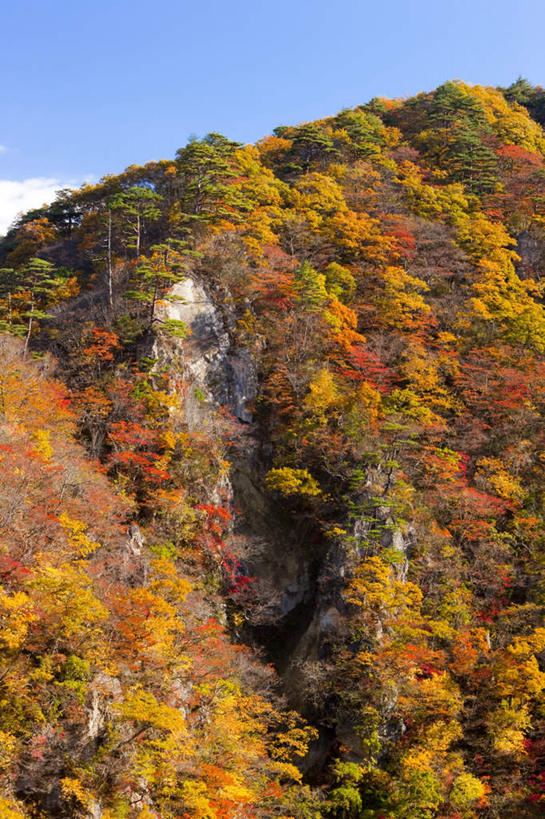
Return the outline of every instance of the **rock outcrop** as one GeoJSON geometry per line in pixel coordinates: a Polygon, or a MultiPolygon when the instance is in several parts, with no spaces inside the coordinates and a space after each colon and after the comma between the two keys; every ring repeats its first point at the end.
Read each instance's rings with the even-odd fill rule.
{"type": "Polygon", "coordinates": [[[257,374],[251,354],[248,350],[236,347],[232,342],[228,328],[228,311],[220,309],[202,283],[192,278],[187,278],[173,286],[169,294],[172,300],[165,302],[160,308],[159,317],[183,322],[187,330],[187,339],[161,337],[154,345],[154,355],[162,362],[175,360],[191,387],[184,400],[184,419],[190,428],[195,428],[206,422],[210,412],[225,406],[239,422],[251,424],[252,418],[249,403],[255,398],[257,391],[257,374]]]}
{"type": "MultiPolygon", "coordinates": [[[[282,676],[286,693],[293,706],[308,714],[319,714],[325,705],[320,700],[320,678],[327,678],[327,661],[345,626],[346,605],[341,592],[345,581],[362,555],[359,546],[367,541],[370,522],[360,517],[346,522],[352,531],[353,551],[316,541],[314,535],[288,516],[263,489],[263,476],[268,465],[258,426],[252,415],[252,404],[258,393],[258,374],[250,351],[237,345],[232,331],[234,322],[230,306],[219,301],[217,294],[195,279],[188,278],[171,288],[171,299],[161,307],[160,318],[181,320],[187,328],[187,338],[174,338],[159,334],[153,351],[159,365],[175,363],[184,380],[183,419],[190,429],[206,428],[225,408],[243,428],[244,443],[232,459],[229,479],[221,488],[223,497],[235,512],[231,534],[246,546],[243,570],[252,577],[252,605],[249,630],[243,637],[262,645],[282,676]]],[[[356,753],[360,743],[350,723],[339,714],[336,726],[322,726],[320,736],[305,764],[306,770],[321,767],[334,743],[340,741],[356,753]]],[[[389,508],[385,506],[375,511],[383,526],[382,546],[400,552],[395,572],[398,579],[405,580],[414,533],[395,529],[389,508]]],[[[378,474],[370,477],[376,485],[389,478],[378,474]]],[[[211,501],[218,498],[218,489],[210,489],[211,501]]]]}

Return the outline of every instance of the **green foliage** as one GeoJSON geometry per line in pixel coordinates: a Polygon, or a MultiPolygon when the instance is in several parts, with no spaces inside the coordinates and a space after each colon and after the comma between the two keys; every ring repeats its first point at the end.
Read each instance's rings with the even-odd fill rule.
{"type": "Polygon", "coordinates": [[[533,87],[526,78],[520,77],[508,87],[499,89],[504,95],[508,101],[517,103],[525,107],[533,118],[542,126],[545,124],[545,92],[541,86],[533,87]]]}
{"type": "Polygon", "coordinates": [[[126,247],[134,248],[137,259],[140,255],[143,230],[147,224],[159,220],[161,212],[159,205],[161,196],[146,186],[133,186],[113,196],[108,203],[111,210],[120,214],[122,230],[126,237],[126,247]]]}
{"type": "Polygon", "coordinates": [[[317,312],[325,305],[328,295],[325,284],[326,280],[325,276],[314,270],[308,262],[304,262],[302,266],[296,271],[294,287],[298,303],[302,309],[312,312],[317,312]]]}
{"type": "Polygon", "coordinates": [[[343,301],[351,301],[356,287],[356,282],[354,277],[347,268],[335,262],[331,262],[325,269],[325,285],[329,294],[343,301]]]}
{"type": "Polygon", "coordinates": [[[197,221],[207,222],[224,217],[233,218],[233,210],[244,206],[244,202],[236,188],[228,183],[235,174],[230,161],[235,150],[240,145],[218,134],[210,134],[202,140],[192,139],[186,147],[179,149],[176,155],[178,172],[182,186],[181,195],[173,216],[174,223],[178,222],[182,225],[197,221]]]}
{"type": "Polygon", "coordinates": [[[384,128],[383,124],[379,117],[360,109],[351,110],[347,109],[339,114],[335,119],[335,125],[346,132],[350,140],[350,150],[353,157],[359,159],[365,159],[379,153],[386,143],[384,128]]]}
{"type": "Polygon", "coordinates": [[[294,128],[279,127],[274,130],[275,135],[291,140],[291,146],[287,156],[285,170],[290,173],[303,173],[322,166],[339,155],[335,145],[332,135],[318,123],[307,123],[294,128]]]}
{"type": "Polygon", "coordinates": [[[26,336],[25,350],[27,349],[31,334],[37,323],[51,317],[47,310],[59,300],[75,294],[74,280],[67,271],[58,269],[49,261],[39,258],[30,258],[22,267],[16,270],[6,268],[0,269],[0,330],[20,336],[26,336]]]}
{"type": "Polygon", "coordinates": [[[347,819],[351,817],[358,817],[362,815],[363,804],[360,791],[358,787],[364,774],[364,770],[356,764],[352,763],[342,763],[338,762],[333,769],[336,784],[331,793],[328,807],[332,814],[347,819]]]}

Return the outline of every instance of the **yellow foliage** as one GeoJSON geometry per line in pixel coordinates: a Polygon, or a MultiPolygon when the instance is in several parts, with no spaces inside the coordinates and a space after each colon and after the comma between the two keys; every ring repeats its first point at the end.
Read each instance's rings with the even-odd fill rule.
{"type": "Polygon", "coordinates": [[[221,788],[219,792],[219,797],[233,803],[235,805],[242,805],[247,804],[255,800],[256,793],[241,783],[234,783],[232,784],[228,784],[221,788]]]}
{"type": "Polygon", "coordinates": [[[356,606],[383,619],[388,619],[393,617],[401,618],[411,610],[418,610],[423,597],[419,588],[411,582],[396,580],[392,572],[391,566],[382,561],[380,557],[374,556],[366,559],[356,569],[353,580],[349,587],[347,601],[356,606]]]}
{"type": "Polygon", "coordinates": [[[95,800],[94,799],[92,794],[84,787],[79,779],[66,777],[60,780],[61,788],[63,796],[66,797],[75,799],[80,805],[86,808],[91,808],[95,800]]]}
{"type": "Polygon", "coordinates": [[[352,296],[356,287],[356,280],[350,271],[345,267],[335,262],[331,262],[325,269],[326,283],[326,287],[331,296],[342,300],[341,297],[348,298],[352,296]]]}
{"type": "Polygon", "coordinates": [[[476,802],[481,802],[487,794],[487,788],[483,782],[468,772],[464,772],[457,776],[453,783],[449,797],[453,805],[458,809],[465,810],[474,806],[476,802]]]}
{"type": "Polygon", "coordinates": [[[150,809],[147,805],[144,805],[139,811],[138,815],[138,819],[157,819],[158,814],[150,809]]]}
{"type": "Polygon", "coordinates": [[[427,314],[431,309],[421,294],[429,289],[428,285],[420,279],[409,274],[401,267],[388,266],[378,271],[382,285],[377,301],[380,311],[380,318],[382,322],[395,328],[402,328],[413,329],[420,319],[414,315],[420,313],[427,314]]]}
{"type": "Polygon", "coordinates": [[[404,161],[398,164],[394,164],[392,169],[396,175],[397,180],[405,191],[405,195],[409,206],[414,213],[428,219],[435,219],[444,216],[450,221],[455,223],[465,215],[470,207],[470,198],[465,192],[462,184],[456,183],[445,185],[440,188],[432,186],[423,182],[423,172],[418,166],[409,161],[404,161]]]}
{"type": "Polygon", "coordinates": [[[511,248],[516,245],[516,240],[511,237],[502,222],[493,222],[482,213],[478,212],[469,216],[465,215],[457,222],[458,232],[458,240],[461,245],[476,262],[484,258],[498,263],[505,269],[515,261],[519,260],[518,256],[511,248]]]}
{"type": "Polygon", "coordinates": [[[325,534],[329,537],[333,538],[346,536],[347,530],[342,528],[338,526],[334,526],[326,531],[325,534]]]}
{"type": "Polygon", "coordinates": [[[386,260],[386,254],[392,244],[391,240],[380,233],[378,220],[371,217],[365,213],[348,210],[336,214],[327,220],[324,226],[324,232],[337,246],[349,252],[356,259],[362,258],[378,263],[386,260]]]}
{"type": "Polygon", "coordinates": [[[167,655],[173,649],[176,638],[183,629],[181,622],[177,618],[177,608],[161,596],[153,593],[151,589],[141,587],[130,591],[129,598],[138,607],[149,613],[144,623],[144,629],[148,636],[146,640],[147,644],[151,646],[155,652],[167,655]]]}
{"type": "Polygon", "coordinates": [[[341,188],[331,176],[318,173],[309,173],[300,177],[295,184],[292,194],[295,207],[305,210],[312,210],[324,215],[329,215],[348,210],[341,188]]]}
{"type": "Polygon", "coordinates": [[[453,720],[447,721],[439,719],[426,729],[421,742],[424,747],[435,754],[446,752],[452,744],[461,738],[463,734],[462,727],[457,721],[453,720]]]}
{"type": "Polygon", "coordinates": [[[58,302],[65,300],[71,299],[78,295],[80,288],[76,276],[72,276],[63,281],[56,291],[55,296],[55,301],[58,302]]]}
{"type": "Polygon", "coordinates": [[[364,338],[356,333],[352,332],[357,325],[357,317],[353,310],[352,310],[337,299],[333,297],[328,307],[324,312],[324,317],[327,322],[339,332],[338,340],[341,345],[343,345],[344,340],[342,331],[349,330],[346,334],[348,343],[352,344],[356,341],[364,341],[364,338]]]}
{"type": "Polygon", "coordinates": [[[431,749],[419,746],[411,749],[411,753],[404,758],[402,764],[405,772],[416,773],[424,773],[432,770],[434,761],[434,755],[431,749]]]}
{"type": "Polygon", "coordinates": [[[9,595],[0,588],[0,640],[9,652],[18,649],[25,641],[29,626],[39,618],[33,609],[33,602],[25,592],[19,592],[9,595]]]}
{"type": "Polygon", "coordinates": [[[324,424],[327,422],[327,416],[328,410],[338,402],[339,396],[339,391],[332,373],[327,369],[323,368],[318,371],[309,384],[309,391],[304,400],[304,405],[307,410],[312,413],[319,423],[324,424]]]}
{"type": "Polygon", "coordinates": [[[392,170],[397,173],[397,180],[405,191],[405,195],[409,205],[414,213],[425,218],[432,219],[438,217],[443,211],[440,200],[438,190],[423,182],[423,174],[417,165],[409,161],[404,161],[398,164],[392,162],[392,170]]]}
{"type": "Polygon", "coordinates": [[[457,80],[457,86],[467,94],[480,102],[488,122],[502,142],[519,146],[529,151],[545,154],[545,139],[541,128],[538,123],[533,120],[522,106],[515,102],[508,102],[502,93],[496,89],[488,86],[470,86],[457,80]]]}
{"type": "Polygon", "coordinates": [[[443,620],[428,620],[427,622],[430,632],[433,636],[443,640],[445,639],[452,640],[456,637],[456,629],[443,620]]]}
{"type": "Polygon", "coordinates": [[[256,146],[259,152],[261,160],[266,165],[275,161],[284,153],[288,151],[292,144],[292,140],[286,139],[282,137],[278,137],[273,135],[268,135],[257,142],[256,146]]]}
{"type": "MultiPolygon", "coordinates": [[[[255,146],[247,145],[235,151],[234,160],[237,165],[241,175],[236,183],[245,196],[251,198],[256,205],[276,207],[282,203],[282,195],[287,192],[287,186],[277,178],[271,170],[262,164],[259,148],[255,146]]],[[[271,136],[272,140],[277,139],[271,136]]]]}
{"type": "Polygon", "coordinates": [[[401,367],[401,371],[410,383],[412,388],[423,396],[431,406],[449,409],[453,406],[453,399],[444,385],[444,381],[439,371],[437,359],[427,350],[423,344],[413,340],[409,344],[405,359],[401,367]]]}
{"type": "Polygon", "coordinates": [[[268,490],[278,491],[284,495],[296,495],[317,496],[322,493],[315,478],[305,469],[296,469],[288,467],[272,468],[267,474],[265,481],[265,485],[268,490]]]}
{"type": "Polygon", "coordinates": [[[357,389],[356,397],[357,403],[360,407],[364,408],[367,422],[371,426],[375,426],[381,414],[382,400],[381,394],[367,382],[363,382],[357,389]]]}
{"type": "Polygon", "coordinates": [[[540,293],[538,285],[530,279],[522,281],[516,273],[514,264],[520,257],[510,248],[517,243],[509,234],[502,223],[491,222],[481,212],[458,220],[458,241],[475,261],[480,274],[471,285],[475,295],[469,300],[467,312],[461,313],[460,318],[475,317],[490,323],[493,328],[497,323],[508,340],[529,345],[539,352],[545,352],[545,309],[533,298],[540,293]]]}
{"type": "Polygon", "coordinates": [[[10,800],[0,797],[0,816],[4,819],[24,819],[24,815],[16,804],[16,803],[10,800]]]}
{"type": "Polygon", "coordinates": [[[342,187],[344,196],[347,203],[352,210],[368,212],[376,203],[377,194],[376,189],[380,183],[380,175],[368,162],[358,161],[349,165],[330,164],[328,172],[342,187]]]}
{"type": "Polygon", "coordinates": [[[510,706],[506,701],[502,701],[501,706],[489,717],[489,726],[494,748],[497,753],[519,757],[525,756],[526,752],[524,747],[525,733],[532,725],[527,705],[510,706]]]}
{"type": "MultiPolygon", "coordinates": [[[[161,390],[154,389],[147,391],[145,396],[147,413],[150,420],[151,421],[180,407],[180,398],[176,392],[168,392],[161,390]]],[[[187,329],[188,335],[191,331],[191,327],[187,329]]]]}
{"type": "Polygon", "coordinates": [[[89,635],[89,625],[99,623],[107,619],[108,611],[93,593],[91,580],[85,572],[83,563],[77,565],[63,564],[59,567],[45,566],[37,570],[33,579],[29,584],[34,593],[35,605],[39,606],[45,618],[53,624],[67,638],[84,634],[89,635]]]}
{"type": "Polygon", "coordinates": [[[234,184],[240,191],[244,199],[252,201],[252,207],[245,215],[244,221],[236,229],[243,237],[244,243],[254,257],[258,259],[263,255],[263,245],[273,245],[277,243],[277,237],[273,230],[273,224],[281,215],[281,207],[283,200],[288,194],[288,188],[284,183],[277,179],[271,170],[262,164],[259,149],[254,146],[245,146],[234,152],[234,158],[240,174],[234,184]]]}
{"type": "Polygon", "coordinates": [[[72,519],[65,513],[59,514],[59,522],[61,526],[68,535],[68,540],[75,553],[79,557],[85,557],[93,553],[100,547],[100,542],[92,541],[85,533],[87,525],[81,521],[72,519]]]}
{"type": "Polygon", "coordinates": [[[260,260],[263,256],[263,247],[269,245],[276,245],[279,239],[273,229],[273,225],[274,219],[278,218],[278,214],[272,208],[256,207],[245,217],[244,222],[240,225],[239,230],[242,235],[244,243],[251,254],[256,260],[260,260]]]}
{"type": "Polygon", "coordinates": [[[394,413],[415,420],[424,427],[444,427],[445,423],[444,419],[433,411],[428,405],[426,399],[419,395],[411,389],[407,388],[405,389],[396,389],[392,391],[384,403],[385,411],[389,413],[394,413]]]}
{"type": "Polygon", "coordinates": [[[17,744],[16,737],[10,733],[0,730],[0,770],[6,770],[11,766],[17,744]]]}
{"type": "Polygon", "coordinates": [[[519,480],[508,472],[500,459],[488,457],[483,457],[477,461],[477,477],[481,476],[487,485],[500,497],[517,502],[524,500],[525,494],[524,490],[519,480]]]}
{"type": "Polygon", "coordinates": [[[540,653],[545,647],[545,629],[537,629],[527,637],[515,638],[503,654],[497,658],[497,670],[496,674],[497,690],[500,696],[516,698],[519,702],[525,702],[542,693],[545,688],[545,673],[540,670],[535,654],[540,653]]]}
{"type": "Polygon", "coordinates": [[[214,819],[214,812],[210,801],[207,795],[208,789],[204,783],[192,780],[188,780],[181,783],[180,787],[182,796],[187,809],[192,812],[188,815],[194,816],[197,819],[214,819]]]}
{"type": "MultiPolygon", "coordinates": [[[[39,429],[41,433],[50,432],[57,434],[70,434],[74,428],[74,414],[64,403],[60,403],[59,398],[65,394],[55,382],[45,380],[39,370],[26,368],[19,351],[10,336],[0,336],[0,356],[2,363],[0,374],[0,409],[6,420],[20,424],[32,433],[39,429]]],[[[38,435],[37,444],[41,439],[38,435]]]]}
{"type": "Polygon", "coordinates": [[[414,706],[418,709],[422,709],[428,714],[433,713],[436,719],[442,718],[446,723],[448,719],[449,730],[452,734],[452,741],[456,740],[457,723],[450,721],[458,716],[462,709],[463,703],[458,685],[446,671],[421,680],[418,684],[417,702],[414,706]]]}
{"type": "Polygon", "coordinates": [[[53,453],[53,448],[51,444],[51,432],[48,430],[35,430],[32,434],[36,451],[42,456],[45,461],[49,461],[53,453]]]}
{"type": "Polygon", "coordinates": [[[166,558],[160,558],[151,561],[150,566],[152,573],[152,579],[150,585],[151,590],[165,600],[169,600],[176,604],[182,603],[192,589],[192,584],[186,579],[180,576],[174,563],[166,558]]]}
{"type": "Polygon", "coordinates": [[[129,720],[142,725],[167,732],[174,735],[178,738],[185,737],[187,733],[187,728],[185,718],[179,709],[167,705],[161,702],[150,692],[145,691],[141,685],[137,685],[127,692],[122,703],[115,703],[112,707],[115,713],[124,720],[129,720]]]}

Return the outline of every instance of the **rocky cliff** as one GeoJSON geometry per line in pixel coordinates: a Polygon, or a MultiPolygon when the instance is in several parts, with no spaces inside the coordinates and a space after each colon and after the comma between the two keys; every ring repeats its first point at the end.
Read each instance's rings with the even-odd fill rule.
{"type": "MultiPolygon", "coordinates": [[[[354,730],[352,714],[345,714],[321,689],[331,682],[329,660],[334,646],[346,638],[346,604],[342,591],[358,562],[365,556],[370,528],[382,526],[381,546],[398,554],[392,574],[403,583],[406,579],[414,532],[409,524],[398,528],[387,504],[377,509],[374,522],[354,515],[344,522],[352,531],[351,548],[328,545],[318,537],[313,529],[301,524],[264,489],[264,476],[267,471],[270,447],[252,411],[260,388],[256,363],[250,351],[239,345],[233,336],[234,314],[228,297],[189,277],[173,287],[158,311],[158,318],[184,322],[187,335],[182,339],[160,335],[152,350],[158,369],[166,365],[174,372],[183,373],[183,422],[190,428],[207,428],[226,410],[238,423],[238,445],[234,450],[228,476],[209,490],[209,502],[221,501],[229,507],[233,516],[229,529],[245,573],[250,576],[249,605],[244,605],[246,624],[240,636],[265,653],[281,675],[284,692],[290,704],[308,717],[319,730],[319,739],[315,741],[301,767],[317,782],[323,767],[339,743],[352,752],[354,759],[361,759],[361,739],[354,730]]],[[[393,476],[379,467],[368,471],[366,494],[379,490],[385,494],[393,476]]],[[[388,741],[400,728],[388,721],[395,702],[387,702],[382,717],[383,740],[388,741]]]]}

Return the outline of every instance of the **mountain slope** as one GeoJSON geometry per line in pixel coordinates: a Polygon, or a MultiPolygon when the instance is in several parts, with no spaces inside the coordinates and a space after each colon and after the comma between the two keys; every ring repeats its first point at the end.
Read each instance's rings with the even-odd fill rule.
{"type": "MultiPolygon", "coordinates": [[[[107,551],[134,549],[137,582],[126,576],[124,597],[152,598],[169,642],[158,663],[146,643],[148,626],[135,626],[126,678],[99,663],[119,664],[121,623],[110,626],[112,636],[79,683],[81,708],[93,709],[96,674],[116,680],[117,712],[136,725],[134,737],[119,736],[138,798],[127,797],[128,783],[116,780],[115,742],[70,772],[57,745],[48,771],[21,785],[26,748],[72,719],[63,700],[38,723],[1,725],[14,749],[5,766],[5,794],[20,810],[59,815],[236,817],[240,816],[425,817],[529,817],[542,815],[545,796],[543,698],[545,687],[544,566],[545,314],[542,297],[545,250],[545,135],[539,122],[541,91],[519,82],[507,89],[472,87],[458,81],[408,100],[378,100],[318,122],[277,129],[254,146],[241,146],[216,133],[189,143],[173,159],[133,167],[73,193],[63,192],[51,207],[24,216],[1,243],[0,318],[5,334],[20,335],[23,358],[52,354],[70,397],[71,425],[114,486],[93,507],[110,509],[114,492],[127,504],[124,521],[141,527],[146,543],[128,548],[111,512],[105,512],[107,551]],[[203,588],[195,623],[181,591],[175,615],[200,634],[211,616],[225,625],[232,641],[176,637],[158,609],[171,605],[162,571],[203,588]],[[279,672],[287,706],[273,693],[274,679],[257,660],[236,671],[243,643],[262,648],[279,672]],[[160,722],[168,708],[194,716],[193,743],[175,747],[176,731],[160,722]],[[131,707],[136,695],[156,716],[136,722],[131,707]],[[149,575],[152,555],[159,555],[159,577],[149,575]],[[201,661],[211,682],[195,683],[201,661]],[[305,786],[292,765],[299,758],[305,786]]],[[[35,602],[24,584],[6,593],[41,623],[56,591],[47,588],[35,602]]],[[[18,550],[17,526],[6,516],[5,555],[34,573],[18,550]]],[[[87,614],[108,620],[112,599],[93,589],[87,614]]],[[[32,638],[21,631],[4,662],[34,652],[32,638]]],[[[62,539],[88,537],[70,523],[50,550],[64,562],[62,539]]],[[[49,437],[28,431],[45,463],[49,437]]],[[[114,569],[101,568],[111,585],[117,582],[114,569]]]]}

